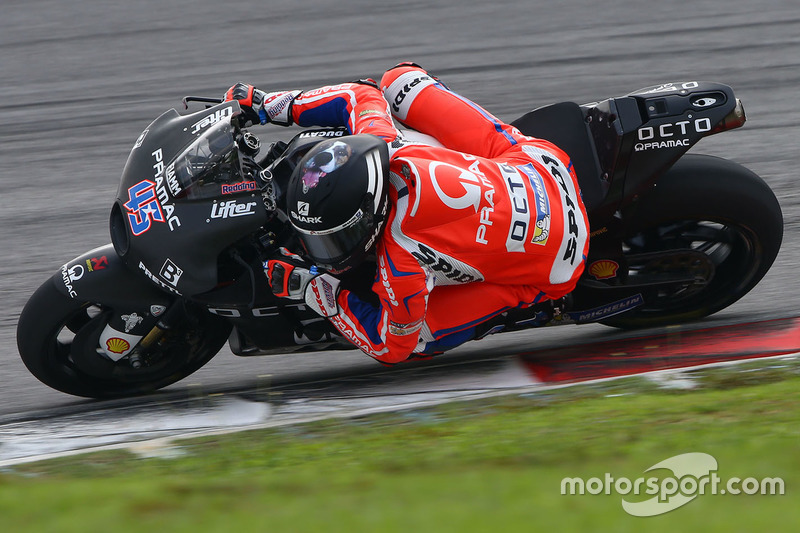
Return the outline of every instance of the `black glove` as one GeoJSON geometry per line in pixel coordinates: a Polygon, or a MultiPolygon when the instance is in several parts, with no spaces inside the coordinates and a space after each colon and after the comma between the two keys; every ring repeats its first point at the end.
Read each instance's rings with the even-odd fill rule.
{"type": "Polygon", "coordinates": [[[224,96],[223,101],[229,101],[236,100],[240,105],[247,121],[252,124],[265,124],[269,122],[285,126],[291,125],[292,121],[290,112],[292,103],[300,91],[283,91],[267,93],[258,89],[252,85],[237,83],[228,90],[224,96]]]}

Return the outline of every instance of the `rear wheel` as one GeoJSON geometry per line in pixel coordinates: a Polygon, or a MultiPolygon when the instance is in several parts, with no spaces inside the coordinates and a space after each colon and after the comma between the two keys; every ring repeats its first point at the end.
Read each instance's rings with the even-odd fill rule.
{"type": "Polygon", "coordinates": [[[630,269],[630,278],[678,269],[693,276],[695,280],[648,293],[642,306],[604,321],[608,325],[625,328],[647,327],[675,323],[704,317],[729,306],[747,293],[763,278],[777,256],[782,240],[783,224],[780,206],[774,194],[763,180],[751,171],[731,161],[709,156],[689,154],[683,157],[660,179],[656,187],[624,215],[624,222],[627,229],[624,244],[625,255],[652,254],[655,260],[640,262],[630,269]]]}
{"type": "Polygon", "coordinates": [[[73,299],[58,290],[51,279],[42,285],[31,297],[21,313],[17,329],[18,348],[23,361],[32,374],[48,386],[68,394],[96,398],[126,397],[150,392],[173,383],[189,375],[207,363],[224,345],[232,328],[226,320],[179,301],[174,304],[183,306],[178,312],[179,319],[152,347],[142,351],[135,365],[128,357],[115,362],[105,357],[98,347],[99,337],[115,310],[101,304],[73,299]]]}

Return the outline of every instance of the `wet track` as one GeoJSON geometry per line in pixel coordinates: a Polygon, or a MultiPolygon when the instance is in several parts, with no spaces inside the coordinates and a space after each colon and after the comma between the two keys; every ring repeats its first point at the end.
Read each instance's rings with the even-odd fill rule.
{"type": "MultiPolygon", "coordinates": [[[[250,81],[265,89],[306,88],[369,76],[376,77],[397,61],[413,59],[444,79],[453,88],[509,122],[531,108],[561,100],[594,101],[663,82],[693,79],[713,80],[730,84],[745,104],[749,120],[743,129],[704,140],[694,151],[735,159],[764,177],[776,192],[783,207],[786,226],[782,253],[766,278],[747,298],[707,321],[706,325],[795,316],[800,293],[797,284],[800,195],[796,177],[800,157],[797,94],[800,74],[800,12],[794,2],[698,1],[680,11],[668,3],[618,2],[600,9],[587,0],[562,1],[557,9],[524,1],[381,4],[365,1],[343,2],[194,2],[190,10],[153,0],[133,3],[28,1],[4,1],[0,25],[0,206],[0,281],[5,309],[0,322],[0,417],[30,411],[80,408],[89,403],[48,389],[30,376],[17,356],[14,331],[18,314],[28,296],[63,263],[82,252],[108,242],[108,212],[130,147],[146,124],[186,94],[219,95],[235,81],[250,81]]],[[[239,359],[225,351],[197,374],[168,389],[165,397],[257,387],[266,382],[285,385],[317,378],[388,372],[357,352],[239,359]]],[[[471,362],[532,349],[631,336],[600,326],[585,326],[503,335],[463,347],[442,357],[439,364],[471,362]]]]}

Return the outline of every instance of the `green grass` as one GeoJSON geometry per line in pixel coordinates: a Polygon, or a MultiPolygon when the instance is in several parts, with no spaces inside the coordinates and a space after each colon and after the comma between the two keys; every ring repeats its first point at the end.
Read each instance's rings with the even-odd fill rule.
{"type": "Polygon", "coordinates": [[[450,404],[435,408],[176,442],[181,455],[172,459],[144,459],[125,452],[105,452],[19,466],[0,473],[0,529],[4,531],[104,531],[398,531],[695,531],[797,531],[800,521],[796,492],[800,486],[800,423],[798,363],[757,364],[748,371],[720,370],[693,373],[694,390],[665,390],[640,377],[543,393],[450,404]],[[719,461],[719,477],[782,477],[787,491],[783,496],[705,495],[668,514],[649,518],[630,517],[621,509],[621,495],[560,495],[563,477],[643,477],[646,469],[664,459],[686,452],[707,452],[719,461]]]}

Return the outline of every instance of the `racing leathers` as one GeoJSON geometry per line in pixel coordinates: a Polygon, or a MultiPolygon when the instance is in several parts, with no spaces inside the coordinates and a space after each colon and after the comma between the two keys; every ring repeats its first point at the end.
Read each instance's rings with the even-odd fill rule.
{"type": "Polygon", "coordinates": [[[275,93],[274,99],[291,103],[269,112],[299,126],[345,126],[350,134],[363,133],[376,135],[388,143],[390,150],[389,218],[376,245],[377,271],[372,289],[380,302],[377,306],[344,289],[337,294],[338,314],[328,318],[336,329],[364,352],[384,363],[396,363],[414,356],[435,354],[472,338],[475,326],[512,308],[525,307],[544,300],[560,298],[572,290],[582,272],[588,249],[588,222],[572,165],[567,155],[548,141],[527,137],[464,97],[457,95],[417,65],[407,63],[386,71],[378,86],[368,82],[343,83],[303,92],[275,93]],[[392,117],[407,127],[435,138],[435,143],[422,143],[396,127],[392,117]]]}

